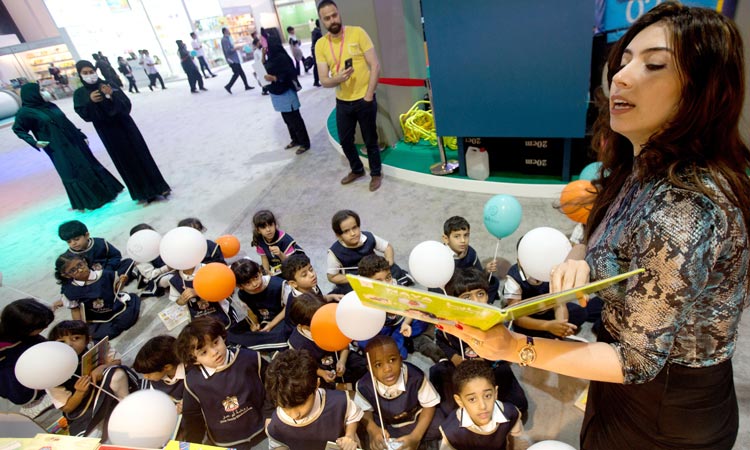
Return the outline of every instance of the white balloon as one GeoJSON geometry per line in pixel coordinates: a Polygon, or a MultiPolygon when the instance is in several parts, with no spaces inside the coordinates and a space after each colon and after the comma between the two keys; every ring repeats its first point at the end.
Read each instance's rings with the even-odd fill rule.
{"type": "Polygon", "coordinates": [[[563,262],[572,248],[570,241],[563,233],[556,229],[548,227],[539,227],[530,231],[523,236],[518,246],[518,261],[526,276],[534,278],[540,281],[550,282],[550,272],[553,266],[557,265],[563,262]]]}
{"type": "Polygon", "coordinates": [[[19,382],[28,388],[41,390],[59,386],[72,377],[76,370],[78,363],[78,358],[74,349],[63,342],[49,341],[37,344],[26,350],[17,361],[15,367],[15,375],[19,382]]]}
{"type": "Polygon", "coordinates": [[[201,232],[191,227],[178,227],[166,233],[161,240],[160,245],[160,256],[167,266],[180,270],[190,269],[195,267],[206,257],[207,243],[201,232]]]}
{"type": "Polygon", "coordinates": [[[411,252],[409,258],[409,269],[412,276],[418,283],[428,288],[441,288],[445,286],[451,278],[455,269],[455,264],[452,252],[448,246],[436,241],[425,241],[415,246],[411,252]]]}
{"type": "Polygon", "coordinates": [[[384,325],[386,317],[385,311],[375,309],[363,305],[354,291],[353,291],[346,294],[340,301],[336,310],[336,321],[339,328],[344,335],[353,340],[361,341],[370,339],[379,333],[384,325]]]}
{"type": "Polygon", "coordinates": [[[115,445],[148,448],[163,448],[170,439],[177,423],[177,413],[175,404],[166,393],[153,389],[147,389],[134,392],[120,401],[111,414],[108,424],[108,432],[111,443],[115,445]]]}
{"type": "Polygon", "coordinates": [[[158,257],[160,253],[160,243],[162,236],[156,231],[148,229],[138,231],[129,237],[126,248],[128,254],[135,262],[140,263],[150,262],[158,257]]]}
{"type": "Polygon", "coordinates": [[[563,442],[552,440],[546,440],[535,443],[529,447],[528,446],[528,450],[576,450],[575,447],[563,442]]]}

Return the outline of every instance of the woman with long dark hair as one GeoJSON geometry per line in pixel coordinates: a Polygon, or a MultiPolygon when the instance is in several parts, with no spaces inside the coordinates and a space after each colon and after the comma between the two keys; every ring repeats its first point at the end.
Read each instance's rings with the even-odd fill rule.
{"type": "Polygon", "coordinates": [[[115,199],[123,189],[122,185],[95,157],[89,148],[86,135],[72,123],[56,105],[43,97],[38,84],[29,83],[22,86],[21,91],[22,106],[16,114],[13,130],[16,135],[38,151],[44,151],[52,162],[64,186],[72,208],[76,210],[96,209],[115,199]]]}
{"type": "Polygon", "coordinates": [[[641,267],[645,273],[598,292],[604,303],[598,343],[577,343],[525,337],[498,326],[486,332],[468,327],[440,327],[470,343],[479,354],[489,359],[503,359],[591,381],[581,435],[582,449],[732,449],[738,432],[738,405],[733,382],[732,362],[742,310],[750,304],[748,230],[750,226],[750,150],[740,139],[739,122],[744,95],[743,48],[737,25],[716,11],[669,2],[660,4],[637,20],[613,48],[608,61],[610,93],[594,142],[603,142],[598,154],[603,166],[595,184],[598,194],[587,224],[585,259],[567,261],[551,270],[551,290],[557,291],[641,267]]]}
{"type": "Polygon", "coordinates": [[[95,68],[89,61],[81,60],[75,64],[83,85],[74,92],[74,109],[82,119],[93,124],[105,147],[129,191],[132,199],[141,202],[149,202],[166,197],[171,193],[171,189],[164,179],[152,157],[147,145],[137,126],[130,115],[131,103],[122,90],[112,86],[98,78],[95,68]]]}

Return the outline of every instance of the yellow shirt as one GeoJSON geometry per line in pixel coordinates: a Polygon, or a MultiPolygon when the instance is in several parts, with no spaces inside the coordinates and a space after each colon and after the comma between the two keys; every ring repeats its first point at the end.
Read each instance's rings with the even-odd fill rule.
{"type": "Polygon", "coordinates": [[[338,85],[336,89],[336,97],[341,100],[348,101],[358,100],[365,96],[369,84],[370,70],[365,58],[365,52],[373,48],[372,42],[365,30],[357,26],[344,26],[343,31],[344,42],[342,47],[341,36],[333,38],[329,32],[316,42],[315,51],[317,61],[324,61],[327,65],[331,76],[345,70],[345,61],[351,57],[354,71],[350,79],[338,85]]]}

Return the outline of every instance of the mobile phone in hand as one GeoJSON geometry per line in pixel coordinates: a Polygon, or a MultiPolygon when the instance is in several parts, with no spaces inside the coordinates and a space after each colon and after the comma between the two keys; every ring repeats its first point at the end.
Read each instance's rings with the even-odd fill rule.
{"type": "Polygon", "coordinates": [[[345,69],[348,69],[353,67],[353,62],[352,58],[349,58],[345,60],[345,69]]]}

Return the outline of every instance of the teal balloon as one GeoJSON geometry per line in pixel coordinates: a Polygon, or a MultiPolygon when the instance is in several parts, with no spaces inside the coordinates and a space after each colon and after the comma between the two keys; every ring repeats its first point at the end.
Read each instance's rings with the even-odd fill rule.
{"type": "Polygon", "coordinates": [[[599,174],[602,164],[601,162],[593,162],[586,166],[581,172],[579,176],[579,180],[586,180],[591,181],[599,177],[599,174]]]}
{"type": "Polygon", "coordinates": [[[501,194],[493,197],[488,200],[484,207],[484,224],[488,231],[494,236],[500,239],[509,236],[516,231],[520,224],[522,215],[522,207],[515,197],[505,194],[501,194]]]}

